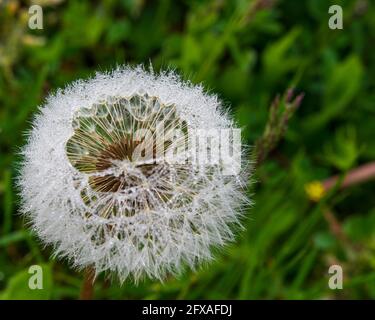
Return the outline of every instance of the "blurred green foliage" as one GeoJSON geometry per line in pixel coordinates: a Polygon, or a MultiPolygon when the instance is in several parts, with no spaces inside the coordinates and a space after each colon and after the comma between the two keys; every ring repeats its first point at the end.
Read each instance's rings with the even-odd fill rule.
{"type": "Polygon", "coordinates": [[[251,191],[255,204],[244,221],[247,230],[239,232],[236,242],[216,254],[216,261],[196,271],[187,271],[180,277],[167,279],[164,283],[145,281],[138,286],[128,283],[121,287],[100,277],[95,287],[95,297],[101,299],[156,298],[225,298],[244,299],[375,298],[375,183],[371,181],[332,193],[317,203],[310,202],[305,192],[305,184],[337,174],[341,175],[352,168],[375,159],[375,56],[373,52],[375,40],[375,6],[370,0],[278,0],[206,0],[172,0],[44,1],[44,30],[29,30],[27,26],[29,1],[2,0],[0,7],[0,299],[33,298],[74,299],[78,297],[83,276],[70,269],[65,261],[50,261],[51,248],[45,249],[27,229],[22,218],[17,216],[18,198],[14,185],[19,147],[25,143],[25,130],[29,129],[32,116],[48,93],[74,80],[92,75],[95,70],[105,70],[123,63],[153,65],[154,70],[175,68],[185,77],[195,82],[203,82],[208,89],[218,93],[232,111],[241,126],[246,143],[252,145],[263,131],[272,99],[292,87],[306,95],[303,104],[291,120],[284,139],[255,173],[256,183],[251,191]],[[43,293],[29,290],[25,285],[28,267],[33,264],[43,264],[45,268],[45,289],[43,293]],[[336,262],[344,268],[344,290],[333,291],[328,288],[328,267],[336,262]],[[328,9],[331,4],[341,4],[344,12],[344,30],[328,29],[328,9]],[[340,238],[325,217],[327,212],[333,214],[342,233],[340,238]]]}

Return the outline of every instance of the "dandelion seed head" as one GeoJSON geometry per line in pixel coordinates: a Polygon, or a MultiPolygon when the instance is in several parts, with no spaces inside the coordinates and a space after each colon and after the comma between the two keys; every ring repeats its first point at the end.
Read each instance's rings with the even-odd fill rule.
{"type": "MultiPolygon", "coordinates": [[[[233,129],[235,125],[217,97],[204,91],[202,87],[183,81],[173,72],[153,73],[140,68],[121,67],[111,72],[97,73],[94,78],[84,81],[78,81],[49,97],[35,118],[26,145],[23,150],[23,162],[18,181],[22,198],[22,213],[27,217],[38,236],[47,244],[53,245],[56,256],[67,257],[76,268],[93,267],[97,274],[101,272],[116,273],[122,282],[129,277],[136,281],[145,276],[156,279],[163,279],[169,273],[179,273],[185,264],[193,268],[199,263],[212,258],[212,247],[221,246],[234,239],[233,227],[240,224],[239,219],[249,201],[244,193],[248,170],[246,158],[241,156],[241,171],[234,175],[223,175],[220,162],[198,168],[189,161],[171,163],[158,154],[157,150],[177,149],[177,156],[181,153],[192,129],[233,129]],[[159,134],[166,138],[159,141],[155,137],[159,134]],[[146,135],[138,136],[145,131],[146,135]]],[[[194,156],[189,153],[184,153],[185,160],[194,156]]]]}

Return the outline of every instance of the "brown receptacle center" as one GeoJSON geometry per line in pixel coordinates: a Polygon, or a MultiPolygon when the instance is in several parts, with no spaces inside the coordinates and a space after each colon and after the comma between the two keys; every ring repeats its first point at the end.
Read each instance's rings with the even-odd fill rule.
{"type": "MultiPolygon", "coordinates": [[[[132,158],[136,147],[142,142],[135,139],[132,132],[138,128],[147,128],[158,120],[177,121],[173,106],[164,106],[154,98],[148,100],[142,97],[135,99],[133,97],[127,100],[123,98],[111,102],[101,104],[96,108],[86,110],[84,115],[78,113],[74,120],[75,124],[74,134],[69,140],[66,147],[68,157],[73,166],[80,172],[89,174],[89,186],[97,195],[95,199],[103,193],[116,193],[135,187],[139,187],[142,183],[142,179],[148,179],[158,168],[159,164],[152,161],[137,165],[137,160],[132,158]],[[129,161],[141,173],[141,177],[122,172],[116,174],[103,172],[112,168],[115,160],[122,161],[129,161]],[[138,101],[140,109],[147,113],[143,118],[133,114],[129,110],[134,106],[129,106],[130,101],[138,101]],[[150,104],[158,102],[159,111],[153,111],[150,104]],[[164,112],[161,117],[160,109],[164,112]]],[[[168,200],[170,190],[166,187],[160,185],[156,196],[162,199],[168,200]]],[[[116,211],[109,203],[97,214],[107,216],[116,211]]],[[[140,209],[153,206],[146,198],[145,203],[132,203],[132,206],[140,209]]],[[[83,192],[81,197],[87,205],[91,207],[93,200],[83,192]]],[[[153,157],[155,157],[155,145],[152,141],[153,151],[153,157]]]]}

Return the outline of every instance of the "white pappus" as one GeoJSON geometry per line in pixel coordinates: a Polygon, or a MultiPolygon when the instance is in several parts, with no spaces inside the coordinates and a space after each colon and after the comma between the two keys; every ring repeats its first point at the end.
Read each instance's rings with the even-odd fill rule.
{"type": "Polygon", "coordinates": [[[179,273],[186,264],[192,268],[201,262],[212,258],[212,248],[224,245],[234,238],[233,229],[240,224],[240,218],[250,201],[246,195],[246,186],[249,176],[248,158],[242,146],[239,151],[241,155],[232,166],[239,165],[240,170],[234,174],[223,174],[222,161],[208,162],[198,168],[194,161],[186,161],[194,156],[183,147],[195,129],[215,130],[236,129],[235,124],[216,95],[206,93],[202,87],[181,80],[175,72],[170,71],[157,74],[140,66],[134,68],[125,66],[106,73],[98,73],[89,80],[76,82],[48,97],[36,116],[26,144],[22,151],[23,159],[18,180],[22,201],[21,211],[30,223],[33,229],[45,244],[53,245],[56,256],[68,258],[76,268],[93,267],[97,275],[101,272],[115,273],[122,283],[129,277],[136,281],[145,276],[162,280],[166,275],[179,273]],[[173,146],[176,155],[184,151],[184,161],[172,162],[163,157],[154,157],[161,146],[170,150],[173,146]],[[161,142],[154,138],[158,131],[158,123],[164,123],[161,130],[164,138],[161,142]],[[138,131],[151,133],[139,137],[138,131]],[[177,128],[181,132],[179,136],[175,134],[177,128]],[[146,148],[152,151],[145,155],[146,148]]]}

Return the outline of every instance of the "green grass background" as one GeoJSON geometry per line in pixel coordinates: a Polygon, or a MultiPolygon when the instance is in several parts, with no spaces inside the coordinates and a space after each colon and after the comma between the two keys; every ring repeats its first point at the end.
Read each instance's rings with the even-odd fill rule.
{"type": "Polygon", "coordinates": [[[246,230],[239,232],[235,242],[216,254],[216,261],[193,271],[186,270],[179,278],[170,277],[164,283],[145,281],[136,286],[127,281],[123,286],[100,277],[95,286],[95,297],[99,299],[187,298],[280,299],[375,298],[375,182],[371,181],[339,191],[318,203],[310,202],[305,192],[305,185],[311,181],[324,179],[335,174],[343,174],[352,168],[375,159],[375,54],[375,7],[372,0],[306,0],[253,1],[237,0],[178,1],[172,0],[150,1],[135,0],[107,1],[44,1],[44,29],[30,31],[27,26],[29,1],[2,1],[0,5],[0,297],[4,299],[26,298],[55,299],[77,299],[83,275],[71,269],[65,261],[55,261],[50,258],[51,248],[43,248],[36,237],[29,232],[22,218],[17,216],[18,198],[14,183],[18,150],[25,142],[24,131],[29,129],[31,117],[48,93],[74,80],[91,76],[95,70],[106,70],[120,64],[152,63],[156,70],[174,67],[186,78],[196,83],[203,82],[208,89],[219,94],[244,129],[243,136],[248,144],[253,144],[264,128],[272,99],[290,87],[306,94],[303,103],[291,120],[284,139],[256,172],[252,193],[255,204],[244,221],[246,230]],[[44,290],[32,291],[27,288],[28,269],[31,264],[44,265],[44,290]],[[334,263],[342,265],[344,272],[344,289],[333,291],[328,288],[328,267],[334,263]],[[344,9],[344,30],[328,29],[328,6],[339,3],[344,9]],[[339,237],[331,229],[323,214],[328,211],[335,216],[342,233],[339,237]]]}

